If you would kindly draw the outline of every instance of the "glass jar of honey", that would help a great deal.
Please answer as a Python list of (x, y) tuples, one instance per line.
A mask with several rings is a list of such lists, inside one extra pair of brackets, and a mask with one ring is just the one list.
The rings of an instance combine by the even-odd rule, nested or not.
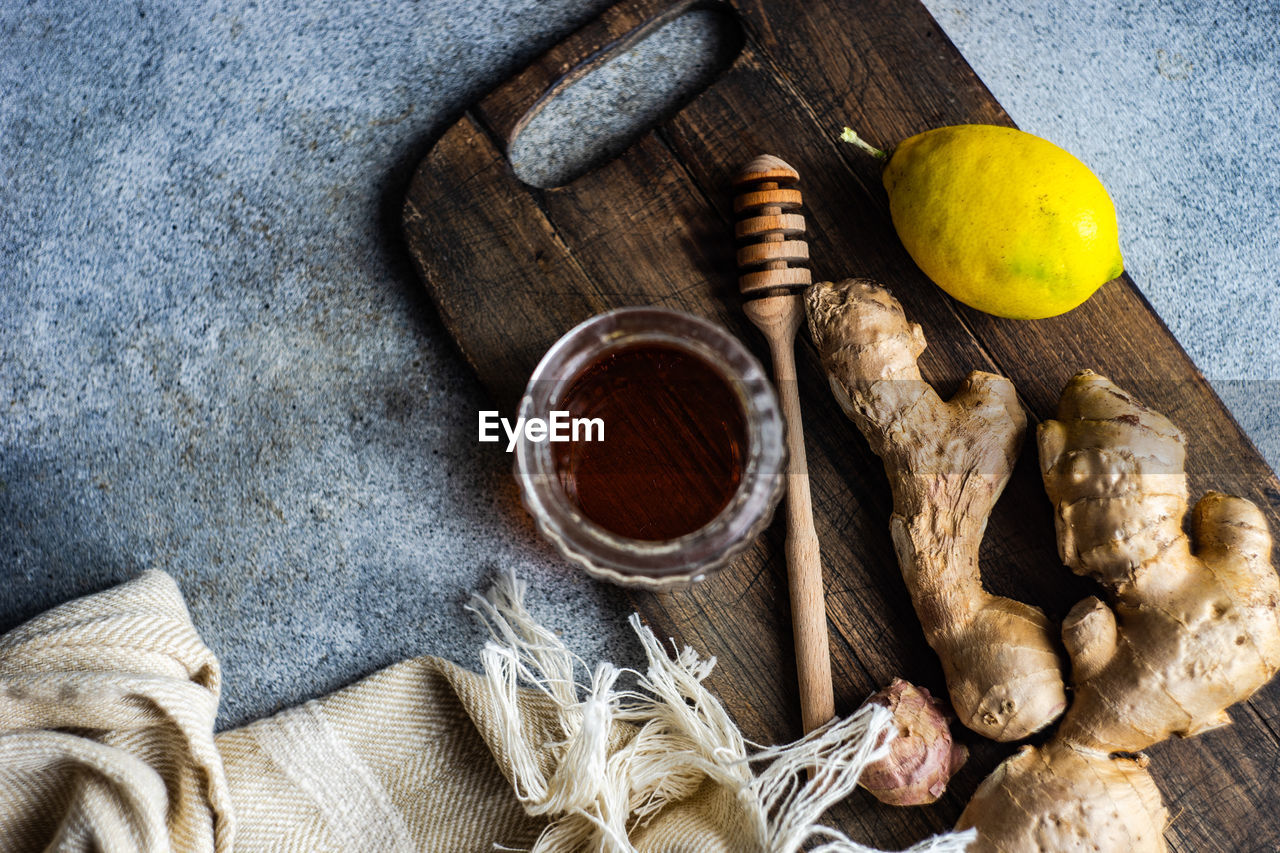
[(782, 492), (785, 469), (784, 425), (775, 392), (759, 362), (729, 332), (691, 315), (657, 308), (625, 308), (595, 316), (569, 331), (547, 352), (532, 375), (517, 414), (528, 424), (536, 418), (559, 428), (521, 433), (516, 446), (515, 470), (524, 501), (539, 529), (565, 557), (601, 579), (623, 584), (667, 588), (700, 579), (742, 553), (767, 526)]

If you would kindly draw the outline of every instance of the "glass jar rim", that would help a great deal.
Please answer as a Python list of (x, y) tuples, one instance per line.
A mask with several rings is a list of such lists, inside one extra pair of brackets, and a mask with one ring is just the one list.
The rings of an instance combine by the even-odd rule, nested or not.
[(781, 494), (786, 462), (784, 424), (777, 396), (758, 360), (728, 331), (697, 316), (664, 308), (627, 307), (598, 314), (572, 328), (547, 351), (532, 374), (517, 413), (523, 419), (547, 417), (575, 379), (603, 354), (637, 344), (659, 343), (687, 351), (707, 362), (736, 394), (747, 425), (746, 453), (740, 483), (726, 506), (708, 524), (675, 539), (650, 541), (623, 537), (586, 518), (564, 491), (548, 441), (532, 441), (523, 430), (516, 445), (515, 472), (524, 503), (541, 533), (556, 546), (561, 554), (594, 576), (620, 584), (667, 588), (695, 581), (720, 568), (745, 551), (769, 523)]

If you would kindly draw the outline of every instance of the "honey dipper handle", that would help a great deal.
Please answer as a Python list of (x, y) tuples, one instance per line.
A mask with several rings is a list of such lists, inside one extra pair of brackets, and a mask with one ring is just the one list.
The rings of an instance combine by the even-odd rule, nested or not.
[[(807, 733), (831, 720), (835, 715), (826, 611), (820, 551), (814, 521), (794, 358), (794, 329), (787, 335), (770, 336), (775, 377), (785, 421), (789, 463), (786, 502), (787, 523), (786, 556), (803, 729)], [(803, 294), (770, 297), (765, 301), (785, 299), (795, 302), (789, 312), (795, 318), (801, 316)]]

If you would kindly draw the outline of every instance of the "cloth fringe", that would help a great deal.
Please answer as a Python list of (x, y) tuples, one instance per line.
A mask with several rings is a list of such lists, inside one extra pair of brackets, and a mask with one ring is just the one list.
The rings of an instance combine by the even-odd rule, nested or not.
[[(488, 691), (501, 722), (502, 748), (507, 752), (513, 786), (527, 813), (552, 820), (533, 848), (534, 853), (572, 853), (583, 849), (636, 853), (630, 836), (661, 811), (694, 795), (708, 780), (735, 799), (754, 849), (767, 853), (794, 853), (813, 843), (821, 853), (877, 853), (818, 821), (827, 809), (850, 794), (866, 765), (884, 756), (896, 732), (888, 709), (868, 704), (847, 718), (834, 721), (789, 745), (751, 750), (724, 707), (702, 683), (716, 663), (686, 646), (672, 657), (636, 614), (629, 619), (647, 657), (647, 672), (637, 673), (635, 689), (616, 689), (623, 671), (606, 662), (592, 669), (528, 613), (524, 606), (525, 582), (505, 574), (485, 596), (473, 596), (470, 607), (492, 634), (482, 653)], [(521, 711), (520, 688), (540, 691), (554, 707), (557, 730), (549, 743), (530, 741), (531, 728)], [(940, 834), (910, 848), (911, 853), (960, 853), (975, 839), (974, 831)], [(635, 733), (625, 744), (610, 743), (619, 723), (631, 724)], [(577, 682), (576, 671), (592, 673), (587, 684)]]

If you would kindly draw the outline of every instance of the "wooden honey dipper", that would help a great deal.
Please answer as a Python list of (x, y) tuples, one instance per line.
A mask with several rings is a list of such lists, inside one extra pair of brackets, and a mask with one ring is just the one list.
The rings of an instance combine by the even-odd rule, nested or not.
[(813, 281), (808, 266), (790, 266), (809, 261), (804, 216), (795, 212), (802, 204), (798, 172), (776, 156), (762, 155), (750, 162), (735, 178), (736, 238), (743, 243), (737, 253), (745, 313), (768, 340), (785, 423), (789, 463), (786, 499), (787, 525), (786, 554), (803, 727), (806, 734), (834, 718), (834, 702), (820, 552), (813, 518), (794, 355), (795, 336), (804, 319), (803, 292)]

